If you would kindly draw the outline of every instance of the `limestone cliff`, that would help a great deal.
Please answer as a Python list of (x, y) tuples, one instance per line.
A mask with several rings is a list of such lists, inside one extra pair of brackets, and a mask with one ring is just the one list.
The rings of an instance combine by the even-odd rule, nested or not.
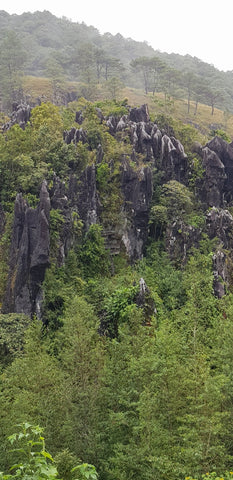
[[(54, 175), (53, 185), (48, 188), (45, 181), (42, 183), (39, 202), (37, 208), (30, 208), (20, 192), (16, 197), (9, 263), (9, 272), (2, 312), (13, 312), (41, 316), (42, 288), (45, 272), (50, 263), (50, 209), (57, 210), (63, 219), (57, 246), (57, 263), (62, 266), (69, 251), (75, 243), (75, 237), (73, 229), (73, 217), (78, 218), (82, 222), (84, 234), (94, 223), (104, 223), (103, 233), (106, 245), (112, 255), (117, 255), (123, 250), (131, 263), (143, 257), (150, 229), (149, 222), (154, 189), (153, 180), (154, 173), (160, 173), (161, 185), (172, 180), (188, 187), (190, 168), (187, 156), (179, 139), (158, 127), (150, 118), (147, 105), (141, 107), (129, 109), (128, 115), (104, 117), (100, 111), (97, 112), (100, 122), (105, 122), (111, 135), (116, 138), (125, 138), (131, 146), (131, 157), (122, 155), (119, 171), (119, 196), (118, 217), (115, 225), (111, 222), (106, 226), (103, 221), (104, 212), (97, 179), (97, 169), (105, 156), (101, 145), (97, 147), (96, 160), (93, 164), (86, 166), (78, 176), (71, 168), (68, 183)], [(168, 221), (165, 230), (165, 244), (170, 257), (184, 264), (190, 249), (198, 244), (204, 231), (210, 238), (218, 238), (217, 247), (213, 261), (215, 295), (221, 297), (230, 281), (225, 250), (232, 252), (233, 243), (232, 238), (233, 218), (226, 208), (232, 205), (233, 187), (233, 145), (216, 137), (205, 146), (198, 145), (198, 154), (201, 159), (204, 173), (197, 190), (204, 215), (207, 209), (206, 220), (203, 226), (196, 227), (188, 222), (181, 213)], [(88, 142), (87, 132), (82, 128), (83, 118), (81, 110), (75, 115), (80, 127), (64, 132), (64, 142), (68, 143)], [(4, 212), (0, 208), (0, 235), (4, 230)], [(25, 122), (31, 113), (24, 108)], [(16, 119), (19, 123), (23, 121), (21, 112)]]

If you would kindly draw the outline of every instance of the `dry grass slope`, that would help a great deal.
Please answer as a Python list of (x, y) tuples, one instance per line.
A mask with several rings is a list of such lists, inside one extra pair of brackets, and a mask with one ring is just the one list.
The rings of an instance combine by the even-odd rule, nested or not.
[[(205, 137), (209, 137), (212, 129), (222, 129), (233, 141), (233, 116), (216, 108), (215, 107), (213, 116), (211, 113), (211, 107), (203, 104), (199, 104), (195, 115), (195, 103), (191, 101), (189, 115), (187, 112), (187, 101), (183, 99), (175, 99), (165, 100), (164, 93), (154, 95), (150, 94), (147, 95), (141, 90), (125, 87), (118, 93), (118, 100), (127, 98), (130, 105), (135, 106), (139, 106), (145, 103), (148, 104), (150, 113), (152, 117), (160, 114), (164, 114), (172, 117), (182, 122), (193, 126)], [(25, 95), (28, 95), (32, 102), (36, 102), (39, 97), (43, 101), (52, 101), (53, 95), (51, 81), (47, 78), (27, 76), (24, 80), (24, 89)], [(106, 91), (105, 86), (98, 85), (95, 89), (94, 100), (101, 100), (105, 98), (109, 95)], [(80, 84), (74, 82), (65, 84), (68, 91), (77, 91), (79, 95)]]

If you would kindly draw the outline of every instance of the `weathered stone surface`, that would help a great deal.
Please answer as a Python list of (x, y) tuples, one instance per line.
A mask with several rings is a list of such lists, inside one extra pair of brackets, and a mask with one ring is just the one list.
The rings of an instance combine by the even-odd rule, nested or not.
[(224, 201), (228, 203), (232, 201), (233, 197), (233, 149), (232, 145), (227, 142), (220, 137), (216, 136), (211, 141), (206, 144), (208, 148), (216, 153), (220, 159), (224, 166), (226, 175), (225, 179), (223, 192), (224, 194)]
[[(9, 275), (3, 311), (31, 314), (36, 312), (39, 317), (42, 300), (41, 287), (46, 269), (49, 264), (49, 217), (50, 207), (61, 212), (63, 224), (59, 233), (57, 265), (62, 265), (73, 243), (72, 218), (73, 214), (83, 222), (85, 232), (94, 223), (100, 222), (105, 208), (101, 206), (96, 181), (96, 165), (100, 164), (104, 157), (103, 147), (99, 145), (96, 152), (96, 164), (88, 165), (79, 177), (71, 170), (68, 188), (58, 177), (54, 176), (53, 185), (48, 194), (46, 183), (42, 185), (39, 205), (37, 209), (29, 208), (21, 194), (17, 195), (11, 249)], [(143, 257), (148, 234), (149, 213), (153, 190), (152, 176), (154, 165), (161, 174), (163, 184), (172, 179), (187, 185), (188, 179), (188, 170), (187, 157), (182, 145), (169, 130), (161, 131), (155, 123), (151, 122), (147, 106), (143, 105), (139, 108), (131, 109), (128, 115), (109, 117), (105, 120), (111, 134), (120, 139), (130, 141), (132, 148), (131, 156), (123, 156), (120, 170), (121, 194), (119, 198), (119, 223), (115, 225), (107, 224), (104, 233), (107, 247), (113, 255), (118, 254), (123, 247), (131, 262)], [(210, 238), (219, 237), (219, 245), (213, 258), (214, 288), (215, 293), (219, 298), (223, 295), (228, 284), (227, 259), (224, 249), (233, 250), (233, 219), (229, 212), (220, 208), (228, 202), (232, 203), (233, 187), (233, 147), (217, 136), (203, 148), (197, 143), (193, 149), (201, 156), (205, 172), (201, 190), (201, 199), (205, 207), (213, 207), (207, 216), (205, 231)], [(188, 251), (194, 246), (198, 247), (202, 230), (186, 224), (181, 220), (177, 220), (167, 226), (165, 237), (167, 251), (172, 259), (181, 264), (186, 263)], [(87, 134), (81, 126), (64, 132), (64, 140), (68, 143), (87, 142)], [(0, 208), (0, 234), (4, 226), (4, 215)], [(82, 111), (76, 114), (76, 121), (81, 125), (83, 120)], [(110, 172), (114, 170), (114, 161), (109, 159)], [(100, 121), (103, 121), (102, 113), (97, 111)]]
[(82, 110), (80, 110), (76, 112), (75, 118), (75, 122), (81, 125), (83, 122), (83, 118), (84, 120)]
[(31, 315), (40, 311), (40, 307), (41, 295), (40, 291), (42, 283), (44, 279), (45, 271), (49, 264), (49, 223), (50, 201), (45, 181), (43, 182), (40, 195), (40, 201), (37, 209), (29, 208), (25, 200), (23, 199), (22, 194), (18, 194), (15, 203), (15, 212), (10, 254), (9, 271), (6, 293), (3, 305), (3, 313), (8, 313), (13, 312)]
[(214, 293), (216, 297), (221, 298), (225, 295), (226, 291), (226, 288), (228, 284), (228, 273), (226, 263), (226, 256), (224, 252), (220, 249), (217, 249), (213, 256), (213, 271), (214, 279), (213, 283)]
[(5, 225), (5, 214), (1, 204), (0, 205), (0, 237), (4, 231)]
[(129, 120), (136, 123), (141, 122), (149, 122), (150, 120), (149, 112), (147, 103), (138, 108), (134, 108), (130, 109), (129, 118)]
[(122, 235), (122, 239), (127, 253), (131, 260), (135, 260), (142, 257), (148, 234), (148, 224), (150, 203), (152, 196), (153, 187), (152, 182), (152, 170), (148, 167), (144, 167), (139, 170), (134, 170), (130, 165), (127, 159), (125, 159), (122, 165), (122, 191), (124, 199), (123, 209), (123, 213), (125, 217), (125, 223)]
[(12, 127), (13, 125), (18, 124), (23, 129), (24, 129), (30, 118), (31, 111), (31, 107), (27, 104), (22, 103), (18, 104), (16, 102), (13, 106), (13, 111), (10, 119), (7, 123), (3, 125), (3, 131), (5, 131)]
[(198, 247), (201, 236), (201, 230), (197, 228), (186, 224), (181, 220), (175, 221), (167, 226), (165, 237), (166, 249), (171, 259), (179, 265), (184, 265), (186, 262), (188, 253), (192, 247)]
[(86, 143), (87, 142), (87, 138), (85, 130), (83, 128), (77, 129), (74, 126), (72, 129), (68, 131), (64, 131), (63, 136), (64, 141), (68, 144), (72, 143), (77, 144), (80, 140), (82, 143)]
[[(233, 218), (229, 211), (213, 207), (206, 215), (206, 225), (207, 233), (210, 239), (217, 238), (219, 239), (219, 244), (213, 256), (214, 291), (216, 296), (220, 298), (224, 295), (229, 284), (229, 254), (232, 259), (233, 245)], [(228, 251), (228, 254), (225, 252)]]
[(116, 135), (120, 132), (128, 135), (132, 148), (131, 159), (137, 161), (137, 154), (143, 155), (144, 161), (156, 165), (159, 169), (163, 170), (163, 181), (166, 182), (173, 179), (181, 182), (187, 184), (188, 174), (188, 169), (187, 156), (182, 145), (179, 140), (172, 135), (169, 136), (165, 131), (160, 131), (157, 125), (150, 121), (147, 104), (139, 108), (131, 109), (129, 115), (123, 115), (120, 119), (115, 117), (110, 117), (105, 121), (112, 135)]
[(70, 206), (77, 211), (80, 217), (84, 224), (85, 230), (88, 230), (91, 224), (96, 223), (99, 216), (100, 204), (97, 192), (96, 185), (96, 169), (95, 165), (89, 165), (83, 172), (78, 181), (75, 175), (71, 175), (70, 178), (68, 191), (68, 195)]
[(206, 214), (206, 227), (207, 233), (210, 239), (217, 238), (221, 241), (224, 249), (233, 249), (233, 218), (229, 211), (224, 209), (214, 207)]
[(160, 130), (158, 128), (156, 124), (154, 124), (151, 133), (151, 142), (154, 156), (155, 160), (159, 158), (162, 148), (162, 134)]
[(108, 127), (109, 131), (110, 134), (113, 135), (116, 133), (118, 122), (119, 124), (120, 118), (119, 116), (114, 116), (110, 115), (106, 120), (106, 126)]
[(170, 180), (174, 180), (178, 181), (182, 183), (186, 183), (187, 179), (187, 156), (184, 151), (182, 144), (174, 137), (168, 137), (168, 135), (164, 134), (161, 139), (161, 167), (164, 172), (164, 179), (166, 182)]
[(139, 291), (137, 295), (136, 296), (135, 302), (138, 306), (138, 307), (143, 309), (145, 317), (145, 323), (146, 325), (150, 325), (150, 321), (153, 314), (154, 316), (157, 312), (155, 305), (155, 303), (151, 295), (150, 290), (147, 285), (144, 279), (140, 277), (139, 284)]
[(202, 149), (203, 161), (203, 165), (205, 169), (205, 176), (203, 186), (202, 201), (206, 202), (207, 206), (213, 207), (211, 206), (221, 207), (223, 203), (223, 193), (224, 183), (226, 179), (225, 167), (218, 155), (207, 146)]
[(87, 167), (83, 173), (80, 178), (80, 182), (78, 199), (77, 206), (80, 217), (84, 222), (86, 230), (93, 224), (97, 223), (98, 214), (97, 209), (98, 211), (99, 203), (96, 187), (96, 171), (95, 164)]
[[(131, 160), (135, 162), (135, 170), (131, 167), (128, 160), (123, 158), (122, 163), (122, 192), (123, 196), (122, 217), (120, 221), (117, 236), (114, 225), (105, 232), (106, 243), (111, 252), (120, 252), (120, 246), (115, 245), (122, 240), (127, 253), (132, 261), (142, 256), (147, 236), (150, 203), (152, 195), (152, 168), (154, 164), (163, 171), (163, 182), (173, 179), (186, 183), (188, 175), (187, 158), (182, 145), (174, 136), (169, 137), (165, 132), (161, 132), (156, 124), (150, 121), (149, 113), (147, 105), (142, 105), (142, 107), (130, 109), (129, 114), (121, 116), (111, 116), (105, 119), (110, 133), (118, 138), (129, 138), (132, 148)], [(84, 223), (86, 229), (100, 218), (101, 208), (97, 192), (94, 166), (88, 166), (81, 176), (78, 183), (74, 177), (71, 178), (68, 195), (71, 205), (75, 205), (80, 217)], [(67, 143), (80, 141), (86, 142), (86, 131), (74, 128), (64, 134), (64, 138)], [(97, 150), (96, 163), (101, 163), (104, 154), (100, 144)], [(140, 168), (141, 158), (151, 166)], [(82, 112), (78, 112), (79, 119)]]
[[(106, 124), (109, 129), (109, 133), (117, 138), (121, 135), (128, 137), (132, 146), (132, 154), (131, 158), (137, 160), (137, 154), (143, 155), (143, 161), (153, 164), (162, 169), (164, 175), (163, 180), (166, 182), (172, 179), (179, 181), (186, 184), (188, 176), (187, 156), (180, 141), (169, 133), (169, 135), (164, 131), (160, 131), (157, 125), (150, 121), (148, 106), (145, 104), (138, 108), (134, 108), (130, 109), (129, 114), (121, 116), (110, 116), (104, 119), (99, 112), (100, 121), (105, 120)], [(64, 131), (64, 139), (67, 144), (72, 143), (87, 142), (87, 136), (83, 128), (77, 129), (73, 128), (69, 131)], [(97, 151), (97, 164), (102, 157), (102, 151)], [(81, 118), (81, 112), (77, 112), (78, 120)]]

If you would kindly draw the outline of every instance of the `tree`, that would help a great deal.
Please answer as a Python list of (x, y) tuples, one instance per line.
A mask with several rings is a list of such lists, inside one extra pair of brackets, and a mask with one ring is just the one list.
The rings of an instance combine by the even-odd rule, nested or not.
[(103, 49), (99, 48), (96, 48), (94, 51), (94, 56), (96, 64), (96, 72), (98, 85), (100, 82), (101, 75), (102, 73), (105, 65), (106, 59), (106, 55)]
[(110, 94), (110, 98), (114, 100), (116, 100), (118, 95), (119, 95), (120, 91), (123, 87), (123, 83), (116, 77), (111, 77), (106, 83), (106, 87)]
[(198, 103), (201, 101), (203, 101), (207, 87), (206, 83), (204, 79), (198, 76), (194, 76), (196, 77), (193, 77), (193, 96), (195, 103), (195, 108), (194, 115), (198, 114), (197, 113)]
[(146, 57), (140, 57), (138, 58), (137, 58), (131, 62), (131, 66), (133, 69), (134, 70), (141, 73), (143, 77), (145, 93), (148, 94), (150, 86), (150, 78), (151, 62), (150, 58)]
[(101, 457), (101, 453), (107, 446), (101, 444), (102, 420), (105, 410), (101, 400), (103, 371), (105, 360), (104, 343), (99, 336), (97, 331), (98, 321), (95, 315), (93, 307), (84, 298), (77, 294), (70, 301), (63, 318), (64, 324), (59, 333), (57, 346), (59, 353), (59, 363), (65, 378), (65, 382), (64, 387), (67, 394), (66, 407), (68, 409), (66, 417), (64, 417), (62, 430), (66, 438), (65, 446), (71, 451), (85, 462), (90, 462), (98, 465)]
[(79, 78), (89, 85), (94, 82), (95, 74), (94, 70), (95, 66), (95, 62), (94, 51), (93, 47), (91, 43), (85, 43), (81, 44), (76, 53), (76, 59), (77, 71)]
[(9, 111), (12, 107), (13, 102), (18, 102), (22, 99), (23, 95), (22, 90), (22, 83), (23, 69), (25, 64), (26, 58), (26, 52), (23, 48), (21, 44), (20, 39), (17, 33), (13, 31), (7, 31), (3, 41), (1, 42), (0, 55), (1, 68), (0, 77), (0, 82), (2, 94), (3, 106)]
[(180, 72), (173, 68), (168, 68), (170, 67), (165, 66), (162, 71), (161, 74), (161, 83), (162, 91), (164, 92), (165, 100), (165, 109), (167, 105), (167, 97), (174, 96), (177, 88), (179, 84), (181, 75)]
[[(49, 448), (54, 452), (61, 450), (64, 446), (64, 433), (61, 426), (68, 412), (68, 396), (64, 389), (65, 387), (65, 379), (64, 374), (59, 366), (58, 360), (50, 355), (46, 346), (42, 341), (42, 325), (36, 321), (30, 327), (25, 335), (23, 355), (18, 355), (11, 364), (5, 368), (4, 375), (1, 379), (0, 402), (0, 428), (2, 437), (7, 437), (10, 433), (13, 425), (27, 421), (33, 424), (37, 422), (46, 426), (47, 435)], [(0, 464), (5, 467), (8, 461), (5, 457), (5, 451), (6, 445), (2, 438), (0, 449)]]
[(165, 70), (166, 66), (159, 58), (155, 57), (153, 57), (150, 62), (151, 82), (151, 87), (153, 95), (156, 93), (154, 92), (159, 90), (159, 86), (161, 89), (161, 79)]
[(193, 197), (192, 193), (186, 186), (175, 180), (172, 180), (167, 183), (163, 185), (162, 193), (161, 198), (161, 203), (167, 208), (167, 212), (168, 218), (173, 219), (183, 216), (190, 213), (193, 209)]
[(65, 83), (63, 70), (59, 62), (53, 57), (52, 57), (48, 60), (47, 65), (47, 74), (50, 79), (53, 95), (53, 103), (56, 105), (60, 105), (65, 103)]
[(112, 76), (118, 75), (124, 71), (124, 67), (120, 60), (114, 57), (106, 56), (104, 62), (104, 76), (106, 81)]
[(195, 79), (195, 75), (191, 72), (190, 71), (188, 72), (183, 73), (182, 82), (187, 91), (187, 96), (188, 96), (187, 100), (188, 100), (187, 108), (188, 115), (190, 112), (190, 102), (193, 91), (194, 83)]
[(92, 276), (107, 274), (109, 270), (110, 265), (108, 252), (106, 251), (104, 243), (104, 239), (102, 235), (102, 227), (97, 224), (92, 224), (89, 229), (85, 236), (84, 241), (79, 254), (79, 257), (83, 267), (84, 273), (86, 277), (94, 277)]
[(216, 88), (211, 88), (206, 91), (206, 97), (208, 102), (210, 103), (211, 107), (211, 115), (215, 114), (214, 113), (214, 107), (215, 107), (217, 102), (221, 100), (223, 98), (223, 94)]

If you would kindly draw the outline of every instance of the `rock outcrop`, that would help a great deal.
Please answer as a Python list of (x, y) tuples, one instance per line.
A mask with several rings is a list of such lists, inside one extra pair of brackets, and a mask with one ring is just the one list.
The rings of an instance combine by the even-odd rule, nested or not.
[(41, 286), (44, 279), (45, 271), (49, 264), (49, 223), (50, 201), (47, 189), (46, 182), (43, 182), (40, 194), (40, 201), (36, 210), (28, 207), (27, 202), (23, 199), (22, 194), (18, 194), (15, 203), (15, 211), (10, 254), (9, 271), (8, 280), (5, 298), (3, 304), (3, 313), (15, 312), (16, 313), (24, 313), (32, 316), (35, 312), (40, 318), (41, 299)]
[(215, 295), (220, 298), (226, 293), (226, 289), (228, 288), (231, 281), (230, 279), (233, 259), (233, 218), (228, 210), (220, 209), (214, 207), (206, 214), (206, 230), (210, 239), (216, 239), (218, 242), (213, 258), (214, 289)]
[(182, 220), (178, 220), (168, 224), (165, 235), (165, 240), (166, 250), (171, 258), (175, 264), (180, 265), (184, 265), (187, 261), (187, 257), (188, 253), (192, 247), (198, 247), (201, 238), (202, 230), (190, 225), (185, 224)]
[(5, 131), (12, 127), (13, 125), (17, 124), (23, 129), (24, 129), (30, 118), (31, 112), (31, 108), (28, 104), (22, 103), (18, 104), (16, 102), (13, 106), (13, 111), (10, 119), (7, 123), (3, 125), (2, 129)]
[(201, 156), (203, 160), (203, 165), (205, 173), (203, 183), (200, 192), (201, 199), (207, 207), (223, 207), (227, 205), (231, 205), (233, 200), (233, 145), (228, 143), (220, 137), (216, 136), (202, 148), (199, 148), (198, 152)]
[[(84, 233), (93, 224), (102, 222), (105, 210), (101, 202), (101, 194), (96, 176), (97, 169), (104, 159), (104, 149), (100, 143), (96, 150), (95, 164), (89, 165), (77, 176), (70, 165), (71, 171), (68, 186), (54, 174), (53, 184), (48, 190), (45, 181), (42, 185), (39, 204), (36, 209), (30, 208), (20, 193), (16, 199), (9, 267), (9, 273), (5, 298), (3, 304), (3, 312), (11, 312), (41, 315), (42, 292), (41, 288), (49, 262), (50, 246), (50, 208), (58, 213), (62, 217), (56, 247), (56, 259), (59, 266), (63, 265), (66, 257), (75, 240), (73, 225), (74, 219), (82, 222)], [(106, 246), (112, 255), (118, 255), (123, 249), (131, 262), (143, 257), (148, 236), (149, 217), (153, 191), (153, 173), (155, 168), (159, 172), (162, 184), (172, 180), (188, 185), (189, 171), (187, 156), (182, 145), (169, 130), (160, 130), (157, 125), (150, 121), (147, 105), (141, 107), (130, 109), (128, 115), (103, 117), (101, 111), (97, 111), (98, 118), (108, 126), (110, 134), (120, 141), (130, 143), (132, 149), (131, 154), (123, 155), (118, 173), (119, 191), (119, 213), (116, 225), (106, 222), (103, 230)], [(196, 145), (196, 153), (201, 157), (204, 174), (199, 187), (200, 198), (204, 208), (212, 208), (207, 214), (205, 227), (197, 228), (185, 223), (181, 212), (166, 225), (165, 232), (165, 245), (171, 259), (182, 265), (186, 263), (188, 253), (193, 246), (198, 247), (203, 230), (211, 238), (220, 239), (213, 260), (214, 284), (215, 293), (219, 298), (224, 294), (229, 283), (229, 275), (227, 250), (233, 251), (233, 218), (224, 207), (233, 204), (233, 146), (216, 136), (206, 146)], [(65, 143), (88, 143), (87, 133), (82, 126), (84, 114), (80, 111), (75, 115), (80, 127), (64, 132)], [(30, 110), (22, 105), (12, 118), (13, 122), (17, 121), (22, 127), (30, 118)], [(0, 207), (0, 234), (4, 229), (5, 218), (3, 211)], [(114, 170), (114, 160), (109, 160), (109, 171)]]
[[(173, 179), (186, 184), (188, 177), (188, 169), (187, 156), (182, 145), (179, 140), (165, 132), (160, 130), (156, 124), (150, 120), (147, 104), (140, 107), (130, 109), (128, 115), (118, 116), (110, 116), (105, 118), (99, 114), (100, 121), (104, 120), (109, 129), (110, 134), (118, 138), (120, 134), (128, 138), (132, 146), (132, 160), (137, 161), (137, 154), (142, 156), (144, 162), (148, 162), (162, 170), (164, 182), (166, 182)], [(67, 144), (80, 142), (87, 143), (87, 136), (85, 131), (82, 127), (77, 129), (73, 128), (69, 131), (64, 131), (64, 139)], [(82, 124), (82, 117), (81, 112), (77, 112), (77, 121)]]
[(125, 219), (124, 224), (124, 228), (122, 232), (122, 240), (129, 258), (133, 261), (142, 257), (148, 234), (148, 225), (150, 205), (153, 190), (152, 175), (152, 171), (150, 167), (144, 167), (138, 170), (131, 167), (128, 160), (125, 159), (122, 165), (121, 185), (124, 201), (122, 208), (122, 212)]
[(218, 155), (207, 146), (202, 150), (203, 158), (203, 165), (205, 169), (205, 177), (203, 187), (203, 191), (202, 200), (210, 207), (216, 206), (217, 207), (221, 207), (223, 204), (223, 190), (224, 184), (226, 177), (225, 169), (224, 165)]
[(5, 214), (1, 204), (0, 205), (0, 237), (3, 234), (5, 225)]
[(223, 192), (223, 199), (225, 203), (231, 203), (233, 199), (233, 145), (229, 143), (220, 137), (216, 136), (211, 141), (207, 143), (207, 147), (214, 152), (215, 152), (224, 166), (225, 170), (225, 180), (224, 185), (222, 190)]

